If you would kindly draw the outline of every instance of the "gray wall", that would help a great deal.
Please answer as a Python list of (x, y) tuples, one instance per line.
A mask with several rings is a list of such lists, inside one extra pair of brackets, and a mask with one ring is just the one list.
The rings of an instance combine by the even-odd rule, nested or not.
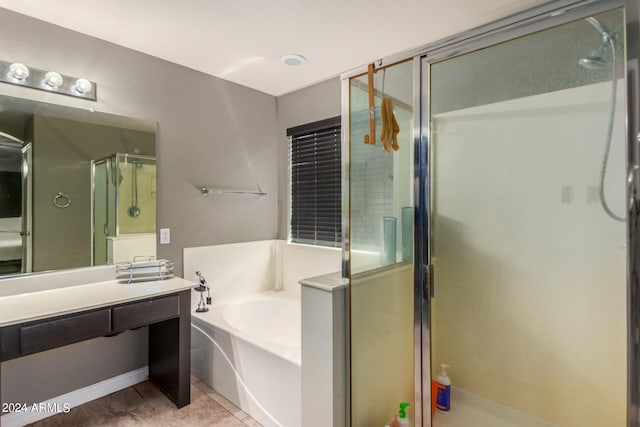
[[(1, 94), (147, 119), (158, 123), (158, 228), (171, 227), (171, 244), (159, 246), (158, 256), (176, 261), (177, 272), (182, 275), (182, 251), (184, 247), (287, 237), (288, 188), (288, 160), (286, 128), (340, 115), (340, 82), (337, 78), (277, 98), (146, 55), (4, 10), (0, 8), (0, 41), (4, 50), (2, 59), (22, 62), (41, 69), (55, 69), (62, 73), (90, 79), (98, 83), (98, 103), (28, 89), (0, 84)], [(41, 401), (145, 365), (146, 333), (144, 329), (112, 338), (102, 338), (2, 364), (2, 401)], [(269, 195), (263, 198), (241, 197), (200, 196), (195, 185), (254, 189), (258, 183)]]
[(280, 155), (279, 180), (280, 196), (278, 202), (280, 207), (278, 221), (278, 238), (286, 239), (288, 235), (289, 192), (288, 187), (288, 140), (286, 136), (286, 129), (292, 127), (341, 115), (341, 83), (339, 78), (334, 78), (324, 82), (278, 97), (277, 102), (278, 130), (279, 134), (278, 147)]
[[(278, 171), (281, 153), (278, 144), (281, 140), (276, 121), (276, 98), (272, 96), (84, 35), (11, 12), (0, 9), (0, 43), (3, 47), (2, 59), (19, 62), (41, 69), (54, 69), (64, 74), (87, 78), (98, 83), (98, 103), (0, 83), (0, 94), (141, 118), (157, 122), (158, 190), (158, 228), (171, 227), (171, 244), (159, 246), (158, 256), (176, 261), (177, 274), (182, 274), (182, 251), (184, 247), (275, 238), (278, 225)], [(124, 336), (107, 339), (109, 351), (92, 341), (65, 347), (53, 353), (43, 353), (34, 358), (25, 358), (2, 364), (2, 397), (4, 401), (17, 401), (25, 396), (43, 400), (142, 366), (139, 355), (144, 354), (146, 339), (128, 339)], [(195, 185), (241, 188), (254, 188), (258, 182), (268, 194), (265, 198), (201, 196)], [(65, 360), (65, 366), (58, 366), (56, 360)], [(134, 332), (130, 336), (140, 338), (140, 332)], [(119, 357), (130, 353), (133, 358)]]
[[(177, 273), (182, 274), (182, 251), (183, 247), (275, 238), (277, 233), (278, 167), (276, 108), (275, 97), (156, 58), (18, 14), (0, 8), (0, 42), (3, 47), (2, 59), (19, 62), (41, 69), (53, 69), (65, 74), (88, 78), (98, 84), (98, 103), (5, 84), (0, 85), (0, 93), (13, 96), (146, 119), (158, 123), (157, 153), (158, 157), (158, 228), (171, 227), (171, 244), (159, 246), (158, 256), (176, 261)], [(195, 185), (241, 188), (255, 188), (258, 182), (268, 194), (265, 198), (201, 196)]]

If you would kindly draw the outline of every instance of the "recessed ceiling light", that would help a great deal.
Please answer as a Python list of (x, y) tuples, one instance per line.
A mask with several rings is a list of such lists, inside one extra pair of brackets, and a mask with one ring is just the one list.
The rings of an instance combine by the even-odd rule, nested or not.
[(294, 66), (299, 65), (305, 62), (305, 57), (302, 56), (297, 54), (289, 54), (281, 57), (280, 60), (283, 63), (287, 65)]

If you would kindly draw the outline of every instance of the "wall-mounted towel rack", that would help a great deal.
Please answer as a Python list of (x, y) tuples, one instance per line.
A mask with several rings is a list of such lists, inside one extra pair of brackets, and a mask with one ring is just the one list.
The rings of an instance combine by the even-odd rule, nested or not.
[(261, 197), (268, 194), (260, 188), (259, 184), (257, 190), (240, 190), (224, 189), (220, 189), (207, 187), (201, 186), (203, 187), (198, 187), (204, 197), (212, 194), (231, 195), (255, 195)]

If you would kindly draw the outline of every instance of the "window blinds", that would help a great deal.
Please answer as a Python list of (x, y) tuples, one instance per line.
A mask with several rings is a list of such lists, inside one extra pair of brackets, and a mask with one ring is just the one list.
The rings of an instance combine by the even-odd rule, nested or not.
[(340, 116), (326, 120), (288, 129), (290, 170), (290, 238), (293, 242), (337, 247), (341, 246), (341, 133)]

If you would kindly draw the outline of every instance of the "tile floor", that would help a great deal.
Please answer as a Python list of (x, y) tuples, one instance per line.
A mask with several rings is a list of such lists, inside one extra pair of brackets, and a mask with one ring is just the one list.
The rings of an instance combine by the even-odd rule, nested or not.
[(214, 426), (231, 427), (262, 426), (195, 376), (191, 376), (191, 404), (178, 410), (154, 385), (147, 381), (74, 408), (68, 413), (53, 416), (30, 425), (29, 427), (114, 426), (126, 427), (131, 426), (166, 427)]

